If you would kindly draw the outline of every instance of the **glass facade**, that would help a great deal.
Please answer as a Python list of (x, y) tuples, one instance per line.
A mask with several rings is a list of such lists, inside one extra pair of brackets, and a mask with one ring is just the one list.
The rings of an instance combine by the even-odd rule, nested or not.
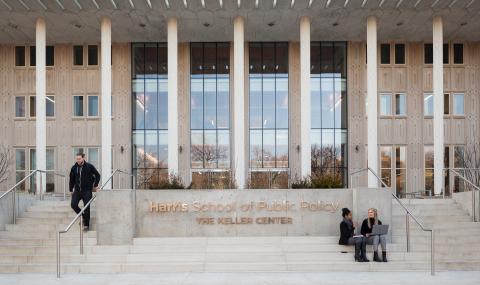
[(339, 185), (347, 186), (347, 171), (348, 167), (347, 160), (347, 68), (346, 42), (311, 42), (311, 150), (312, 148), (311, 158), (312, 176), (326, 177), (330, 178)]
[(138, 188), (155, 188), (161, 179), (167, 177), (168, 173), (168, 141), (167, 137), (168, 121), (167, 64), (167, 47), (166, 43), (133, 43), (132, 48), (132, 105), (132, 121), (133, 171), (137, 174)]
[(190, 123), (191, 129), (191, 169), (226, 169), (230, 168), (230, 108), (229, 83), (230, 85), (229, 72), (230, 48), (228, 43), (191, 43), (191, 90), (190, 103), (191, 119)]
[(249, 50), (249, 83), (250, 88), (249, 97), (249, 122), (250, 144), (250, 166), (251, 170), (258, 169), (289, 168), (289, 159), (288, 145), (289, 119), (288, 107), (289, 103), (288, 90), (288, 43), (250, 43)]

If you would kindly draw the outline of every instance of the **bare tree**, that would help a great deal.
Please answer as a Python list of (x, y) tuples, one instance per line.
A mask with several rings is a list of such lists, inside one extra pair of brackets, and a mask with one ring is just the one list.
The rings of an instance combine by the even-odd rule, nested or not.
[(11, 155), (11, 151), (6, 147), (2, 145), (0, 145), (0, 184), (4, 182), (8, 179), (8, 173), (10, 164), (12, 159)]
[[(466, 179), (467, 179), (477, 186), (480, 186), (480, 146), (477, 142), (471, 145), (467, 145), (464, 149), (460, 149), (456, 150), (455, 157), (459, 159), (458, 163), (463, 169), (462, 171)], [(466, 186), (469, 187), (469, 185)]]

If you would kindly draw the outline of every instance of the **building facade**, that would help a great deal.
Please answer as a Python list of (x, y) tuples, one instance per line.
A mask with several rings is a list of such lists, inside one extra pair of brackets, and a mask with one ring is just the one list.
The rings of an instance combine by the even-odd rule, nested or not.
[[(466, 168), (464, 156), (479, 146), (480, 100), (480, 38), (479, 1), (340, 1), (310, 0), (274, 1), (145, 1), (141, 0), (119, 1), (6, 1), (1, 2), (0, 59), (1, 144), (13, 155), (6, 184), (12, 185), (34, 169), (68, 171), (76, 152), (86, 152), (87, 160), (98, 166), (105, 178), (116, 168), (135, 172), (139, 188), (154, 188), (171, 174), (178, 175), (184, 182), (198, 188), (280, 188), (306, 177), (320, 178), (337, 187), (347, 187), (362, 183), (376, 186), (378, 182), (374, 176), (361, 173), (350, 180), (350, 174), (369, 166), (399, 195), (416, 192), (431, 195), (447, 195), (464, 187), (448, 172), (449, 168)], [(48, 173), (43, 182), (47, 192), (61, 192), (61, 180)], [(38, 181), (31, 180), (21, 186), (30, 191)], [(129, 185), (128, 178), (123, 178), (117, 184)]]

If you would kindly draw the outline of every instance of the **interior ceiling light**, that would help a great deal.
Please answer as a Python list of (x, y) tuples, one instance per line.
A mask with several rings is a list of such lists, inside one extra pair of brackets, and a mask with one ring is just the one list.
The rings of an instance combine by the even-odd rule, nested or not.
[(367, 3), (368, 0), (363, 0), (363, 1), (361, 5), (362, 8), (364, 8)]
[(164, 3), (165, 1), (165, 5), (168, 10), (170, 7), (170, 5), (169, 0), (165, 0)]
[(100, 9), (100, 8), (96, 0), (92, 0), (93, 3), (97, 9), (97, 10)]
[(129, 3), (132, 9), (135, 9), (135, 4), (134, 6), (133, 0), (129, 0)]
[(345, 9), (349, 3), (349, 0), (345, 0), (344, 7)]
[(309, 9), (312, 5), (314, 0), (309, 0), (308, 8), (309, 6)]
[(271, 22), (267, 24), (268, 26), (272, 27), (276, 24), (273, 22)]
[(415, 4), (414, 5), (415, 8), (420, 4), (422, 0), (417, 0)]
[(20, 2), (23, 7), (28, 11), (30, 10), (30, 7), (26, 5), (26, 3), (22, 0), (18, 0), (18, 2)]
[(456, 4), (455, 3), (457, 2), (457, 0), (453, 0), (449, 5), (448, 7), (450, 8), (454, 7), (452, 6)]

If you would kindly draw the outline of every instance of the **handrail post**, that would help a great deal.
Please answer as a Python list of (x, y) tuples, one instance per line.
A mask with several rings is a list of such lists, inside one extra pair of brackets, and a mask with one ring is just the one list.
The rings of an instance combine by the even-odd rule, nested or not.
[(472, 194), (472, 216), (473, 222), (476, 222), (476, 212), (475, 201), (476, 203), (475, 198), (475, 189), (473, 189), (471, 190)]
[(83, 255), (84, 251), (83, 244), (83, 215), (81, 215), (79, 220), (80, 234), (80, 255)]
[(432, 228), (431, 233), (431, 274), (432, 276), (435, 275), (435, 249), (434, 251), (435, 243), (435, 238), (434, 231)]
[(57, 232), (56, 237), (56, 242), (57, 252), (56, 256), (57, 274), (57, 278), (60, 278), (60, 245), (60, 232)]
[(64, 176), (63, 179), (63, 201), (67, 200), (66, 199), (66, 176)]
[(410, 252), (410, 227), (409, 222), (410, 224), (409, 219), (410, 221), (409, 217), (409, 213), (407, 211), (406, 216), (406, 240), (407, 252)]
[(13, 224), (16, 224), (16, 190), (15, 188), (12, 192), (12, 212), (13, 220)]

